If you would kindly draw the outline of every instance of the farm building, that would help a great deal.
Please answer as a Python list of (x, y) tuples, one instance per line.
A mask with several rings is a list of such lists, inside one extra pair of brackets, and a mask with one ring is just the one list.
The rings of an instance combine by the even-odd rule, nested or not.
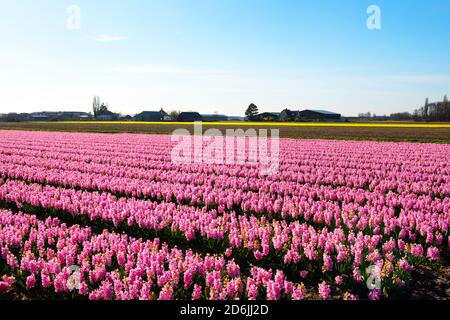
[(229, 116), (228, 119), (228, 121), (235, 121), (233, 122), (245, 121), (245, 117), (239, 116)]
[(163, 120), (166, 121), (173, 121), (174, 119), (173, 117), (163, 110), (163, 109), (162, 107), (160, 111), (159, 111), (163, 116)]
[(284, 109), (278, 118), (279, 121), (287, 122), (292, 121), (299, 121), (301, 120), (300, 111), (292, 111), (288, 109)]
[(121, 121), (129, 121), (133, 120), (133, 117), (129, 115), (123, 115), (125, 116), (120, 116), (119, 119)]
[(31, 112), (29, 121), (47, 121), (51, 120), (50, 116), (48, 114), (44, 113), (32, 113)]
[(164, 115), (159, 111), (144, 111), (134, 117), (136, 121), (163, 121), (164, 119)]
[(202, 121), (202, 116), (197, 112), (183, 112), (181, 113), (180, 113), (177, 120), (183, 122)]
[(43, 111), (45, 112), (41, 112), (33, 113), (31, 115), (31, 120), (34, 121), (75, 121), (88, 120), (92, 119), (92, 114), (86, 113), (87, 112), (71, 111), (54, 112), (52, 111)]
[(77, 112), (55, 111), (44, 111), (42, 112), (23, 113), (21, 114), (11, 113), (5, 116), (5, 120), (10, 121), (74, 121), (87, 120), (92, 119), (92, 115), (88, 113), (84, 112)]
[(341, 119), (341, 115), (333, 112), (322, 110), (310, 110), (296, 111), (292, 111), (288, 109), (285, 109), (281, 112), (266, 112), (258, 114), (255, 118), (255, 121), (280, 121), (284, 122), (307, 121), (314, 121), (318, 120), (325, 121), (333, 121)]
[(337, 113), (332, 112), (323, 110), (304, 110), (299, 112), (299, 113), (301, 120), (339, 120), (341, 119), (341, 115)]
[(104, 111), (100, 111), (96, 116), (96, 120), (103, 121), (107, 121), (116, 120), (118, 119), (118, 115), (108, 110), (102, 110)]
[(30, 117), (29, 114), (25, 113), (17, 114), (19, 113), (10, 113), (6, 115), (6, 121), (11, 122), (17, 122), (24, 121), (28, 121)]
[(88, 120), (92, 118), (92, 115), (88, 113), (84, 112), (80, 112), (74, 111), (76, 112), (60, 112), (57, 117), (57, 120), (63, 120), (61, 121), (68, 120), (72, 120), (76, 121), (81, 120)]
[(203, 121), (207, 121), (211, 122), (218, 121), (228, 121), (228, 116), (220, 114), (202, 114), (201, 116)]

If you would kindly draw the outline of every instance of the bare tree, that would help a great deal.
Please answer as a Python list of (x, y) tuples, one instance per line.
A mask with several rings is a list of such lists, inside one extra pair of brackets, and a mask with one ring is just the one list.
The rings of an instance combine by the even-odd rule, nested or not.
[(169, 114), (172, 118), (172, 119), (176, 120), (180, 114), (181, 112), (179, 111), (173, 110), (169, 112)]
[(443, 101), (439, 102), (429, 103), (427, 98), (424, 106), (414, 111), (415, 120), (430, 121), (450, 121), (450, 105), (447, 96), (444, 96)]
[(94, 96), (93, 103), (93, 110), (94, 116), (97, 116), (100, 110), (100, 100), (98, 96)]
[(99, 111), (100, 113), (104, 112), (109, 111), (108, 108), (108, 104), (106, 103), (101, 103), (100, 108), (99, 106)]
[(424, 120), (427, 120), (428, 118), (429, 101), (428, 97), (427, 96), (423, 110), (423, 112), (422, 116)]
[(445, 121), (450, 121), (450, 104), (448, 100), (447, 95), (445, 95), (443, 101), (442, 110), (443, 108), (443, 116)]

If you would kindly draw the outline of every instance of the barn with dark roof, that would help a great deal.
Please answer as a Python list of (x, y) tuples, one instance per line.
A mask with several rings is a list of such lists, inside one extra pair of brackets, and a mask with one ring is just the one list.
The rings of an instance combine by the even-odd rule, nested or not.
[(299, 112), (300, 118), (304, 120), (338, 120), (341, 118), (341, 114), (336, 113), (324, 110), (304, 110)]
[(164, 115), (159, 111), (144, 111), (139, 114), (135, 116), (135, 120), (138, 121), (161, 121), (164, 119)]
[(201, 121), (203, 120), (201, 115), (197, 112), (183, 112), (181, 113), (180, 113), (177, 120), (180, 121), (184, 122)]

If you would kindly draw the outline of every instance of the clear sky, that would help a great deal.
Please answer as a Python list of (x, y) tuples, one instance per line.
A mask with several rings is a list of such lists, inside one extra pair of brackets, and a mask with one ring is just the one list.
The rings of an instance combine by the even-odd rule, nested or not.
[[(450, 93), (450, 0), (415, 1), (399, 0), (315, 0), (126, 0), (0, 0), (0, 113), (51, 110), (75, 110), (90, 111), (94, 94), (109, 104), (111, 111), (131, 114), (144, 110), (197, 110), (204, 114), (216, 112), (241, 116), (252, 101), (263, 111), (279, 111), (286, 107), (296, 110), (305, 108), (326, 109), (348, 115), (369, 111), (379, 115), (399, 111), (410, 111), (423, 104), (427, 95), (432, 102)], [(367, 7), (374, 4), (381, 8), (381, 30), (367, 29)], [(80, 7), (79, 29), (74, 11), (66, 11), (71, 4)]]

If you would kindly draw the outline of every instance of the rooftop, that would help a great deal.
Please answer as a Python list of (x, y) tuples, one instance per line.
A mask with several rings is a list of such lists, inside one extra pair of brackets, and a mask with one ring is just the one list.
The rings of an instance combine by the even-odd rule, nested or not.
[(182, 112), (179, 114), (188, 115), (201, 115), (197, 112)]
[(313, 109), (315, 110), (309, 109), (305, 110), (306, 111), (311, 111), (323, 114), (332, 115), (336, 115), (339, 114), (334, 112), (323, 110), (319, 110)]
[(144, 111), (140, 113), (138, 114), (140, 115), (161, 115), (163, 114), (159, 111)]

